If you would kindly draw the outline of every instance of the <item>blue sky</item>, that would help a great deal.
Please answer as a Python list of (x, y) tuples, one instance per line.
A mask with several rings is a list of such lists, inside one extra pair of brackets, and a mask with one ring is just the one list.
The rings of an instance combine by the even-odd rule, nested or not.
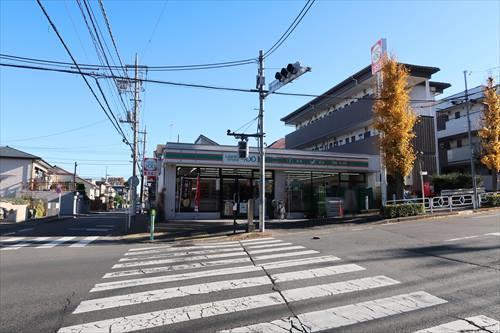
[[(277, 69), (297, 59), (313, 69), (282, 91), (319, 94), (369, 64), (371, 45), (381, 37), (387, 38), (388, 50), (402, 62), (439, 67), (441, 71), (432, 79), (452, 84), (443, 97), (463, 90), (463, 70), (470, 70), (469, 87), (482, 84), (494, 66), (493, 74), (497, 76), (500, 63), (500, 1), (386, 1), (317, 1), (287, 41), (265, 61), (267, 83), (271, 82)], [(208, 63), (257, 57), (259, 49), (267, 50), (280, 37), (303, 6), (301, 1), (138, 1), (103, 0), (120, 53), (125, 63), (131, 64), (137, 52), (140, 64), (151, 66)], [(107, 168), (109, 175), (127, 177), (131, 174), (130, 153), (110, 124), (80, 77), (67, 74), (38, 72), (0, 67), (0, 142), (40, 156), (49, 162), (71, 170), (73, 161), (78, 161), (80, 174), (89, 177), (103, 177)], [(202, 133), (221, 144), (235, 144), (234, 140), (226, 135), (226, 129), (236, 129), (257, 116), (258, 96), (252, 94), (174, 87), (147, 83), (142, 94), (141, 122), (148, 130), (147, 150), (150, 154), (157, 144), (173, 141), (192, 142)], [(35, 1), (0, 1), (0, 51), (5, 54), (65, 61), (71, 61)], [(98, 64), (98, 59), (76, 1), (42, 1), (79, 63)], [(148, 78), (154, 79), (254, 89), (257, 68), (254, 64), (224, 69), (187, 72), (148, 72)], [(271, 96), (265, 102), (267, 144), (293, 131), (278, 120), (307, 102), (306, 97)], [(90, 2), (105, 34), (107, 29), (101, 19), (98, 1)], [(112, 107), (117, 115), (124, 112), (106, 89)], [(255, 122), (247, 130), (256, 131)]]

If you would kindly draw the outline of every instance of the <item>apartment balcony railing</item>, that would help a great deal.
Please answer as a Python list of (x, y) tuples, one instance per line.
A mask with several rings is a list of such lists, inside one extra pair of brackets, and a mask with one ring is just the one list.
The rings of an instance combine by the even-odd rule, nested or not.
[[(442, 129), (438, 129), (437, 134), (439, 139), (456, 135), (466, 133), (468, 132), (467, 116), (464, 116), (457, 119), (451, 119), (447, 121), (442, 124), (444, 128)], [(471, 127), (471, 131), (477, 131), (481, 126), (481, 112), (474, 112), (470, 114)]]
[[(465, 146), (457, 148), (449, 149), (447, 152), (447, 162), (449, 163), (453, 163), (469, 161), (470, 159), (470, 153), (471, 149), (470, 149), (469, 145), (465, 145)], [(474, 158), (476, 158), (478, 154), (479, 151), (477, 143), (473, 145), (474, 153)]]
[(328, 137), (339, 135), (353, 129), (365, 126), (372, 121), (372, 112), (373, 100), (359, 100), (320, 119), (287, 135), (285, 140), (287, 148), (294, 149), (304, 148)]

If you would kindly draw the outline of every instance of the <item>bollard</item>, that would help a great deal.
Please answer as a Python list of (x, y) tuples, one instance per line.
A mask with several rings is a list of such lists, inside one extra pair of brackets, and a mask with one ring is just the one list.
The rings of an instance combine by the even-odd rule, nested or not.
[(367, 194), (365, 197), (365, 210), (368, 211), (369, 209), (369, 198)]
[(154, 225), (155, 221), (156, 213), (155, 209), (151, 209), (150, 212), (150, 241), (153, 241), (154, 239)]

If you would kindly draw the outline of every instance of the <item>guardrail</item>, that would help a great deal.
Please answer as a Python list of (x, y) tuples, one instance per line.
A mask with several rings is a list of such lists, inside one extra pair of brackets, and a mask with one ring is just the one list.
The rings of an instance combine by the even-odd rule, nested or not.
[[(468, 209), (473, 208), (473, 194), (453, 194), (455, 195), (428, 197), (425, 197), (423, 202), (421, 197), (419, 198), (413, 198), (397, 200), (388, 200), (386, 204), (409, 204), (407, 203), (423, 204), (425, 211), (431, 213), (441, 211), (450, 211)], [(479, 206), (487, 202), (489, 196), (498, 195), (500, 192), (486, 192), (478, 194), (479, 201)]]

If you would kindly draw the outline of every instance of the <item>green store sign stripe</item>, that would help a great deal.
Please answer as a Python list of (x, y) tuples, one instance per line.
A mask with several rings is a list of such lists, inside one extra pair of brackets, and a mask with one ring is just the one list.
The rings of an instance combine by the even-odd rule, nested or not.
[[(266, 156), (266, 163), (275, 164), (301, 165), (320, 166), (333, 166), (356, 167), (368, 168), (368, 161), (337, 160), (318, 159), (283, 157)], [(223, 155), (215, 154), (204, 154), (167, 152), (164, 156), (165, 159), (186, 159), (197, 160), (218, 161), (223, 162)]]

